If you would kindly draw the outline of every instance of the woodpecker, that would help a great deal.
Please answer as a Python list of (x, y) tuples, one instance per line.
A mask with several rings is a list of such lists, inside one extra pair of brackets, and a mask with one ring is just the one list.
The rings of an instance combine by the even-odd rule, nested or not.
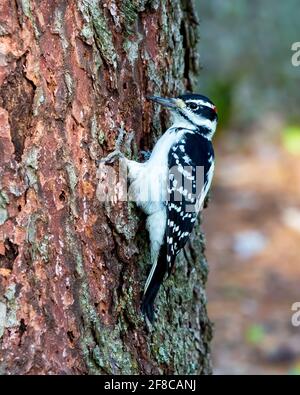
[(146, 226), (149, 233), (150, 245), (150, 254), (152, 267), (145, 284), (141, 309), (147, 321), (154, 322), (154, 302), (160, 287), (166, 275), (170, 275), (177, 255), (187, 242), (194, 226), (198, 213), (202, 209), (204, 200), (211, 185), (214, 169), (214, 152), (211, 140), (216, 130), (218, 117), (216, 107), (207, 97), (197, 94), (186, 94), (173, 98), (163, 98), (154, 95), (147, 98), (170, 110), (172, 117), (172, 124), (157, 141), (149, 158), (143, 163), (126, 159), (117, 149), (105, 159), (107, 163), (118, 157), (122, 156), (126, 162), (130, 184), (130, 192), (136, 203), (147, 215)]

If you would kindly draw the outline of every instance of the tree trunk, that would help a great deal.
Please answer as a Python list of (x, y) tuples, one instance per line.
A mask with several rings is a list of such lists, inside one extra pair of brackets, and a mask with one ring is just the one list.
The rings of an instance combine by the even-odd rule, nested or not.
[(158, 317), (150, 333), (139, 310), (141, 297), (149, 266), (149, 247), (144, 217), (134, 205), (126, 202), (104, 203), (97, 198), (97, 185), (106, 181), (97, 179), (97, 160), (113, 150), (119, 126), (123, 123), (128, 135), (124, 149), (128, 155), (137, 156), (141, 149), (150, 149), (167, 124), (167, 116), (145, 99), (146, 94), (173, 95), (192, 88), (192, 78), (197, 68), (196, 41), (197, 20), (190, 0), (52, 0), (2, 0), (0, 7), (0, 331), (0, 373), (5, 374), (103, 374), (154, 373), (207, 374), (211, 372), (209, 347), (211, 328), (207, 315), (204, 287), (207, 275), (207, 266), (203, 253), (203, 239), (198, 226), (189, 244), (177, 261), (177, 271), (164, 284), (157, 299)]

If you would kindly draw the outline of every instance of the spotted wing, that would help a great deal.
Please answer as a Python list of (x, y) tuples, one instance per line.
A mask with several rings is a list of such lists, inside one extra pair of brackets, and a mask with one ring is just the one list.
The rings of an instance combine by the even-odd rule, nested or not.
[(214, 154), (211, 142), (198, 134), (186, 133), (182, 139), (171, 148), (168, 159), (169, 171), (169, 179), (167, 207), (167, 219), (166, 236), (168, 269), (170, 273), (174, 264), (176, 256), (186, 243), (194, 226), (199, 210), (209, 189), (211, 183), (213, 172), (213, 164)]

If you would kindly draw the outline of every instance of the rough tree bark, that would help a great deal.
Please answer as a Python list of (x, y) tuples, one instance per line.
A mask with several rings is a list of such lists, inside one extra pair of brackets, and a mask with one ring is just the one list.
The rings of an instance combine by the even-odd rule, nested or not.
[(97, 198), (97, 160), (113, 150), (118, 128), (123, 121), (126, 130), (136, 131), (124, 148), (128, 155), (136, 156), (141, 149), (150, 149), (167, 124), (167, 117), (145, 100), (145, 94), (170, 95), (192, 89), (193, 75), (197, 70), (197, 57), (195, 47), (197, 40), (197, 21), (191, 0), (2, 0), (0, 6), (0, 283), (0, 370), (1, 374), (172, 373), (190, 374), (211, 372), (209, 345), (212, 328), (207, 317), (204, 286), (207, 275), (207, 265), (203, 252), (203, 238), (198, 226), (190, 243), (178, 260), (176, 273), (165, 282), (157, 301), (159, 316), (152, 332), (148, 333), (139, 311), (141, 294), (149, 267), (149, 253), (144, 218), (134, 205), (125, 203), (103, 204)]

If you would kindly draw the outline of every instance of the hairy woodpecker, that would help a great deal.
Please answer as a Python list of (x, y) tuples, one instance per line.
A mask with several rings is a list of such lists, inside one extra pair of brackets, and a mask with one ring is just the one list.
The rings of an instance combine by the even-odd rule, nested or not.
[[(151, 259), (152, 267), (145, 285), (142, 303), (142, 312), (151, 323), (154, 318), (154, 301), (166, 274), (170, 274), (175, 262), (175, 258), (186, 243), (194, 226), (198, 212), (202, 209), (205, 197), (210, 187), (214, 170), (214, 153), (211, 140), (215, 132), (217, 124), (217, 113), (215, 105), (205, 96), (197, 94), (187, 94), (174, 98), (164, 98), (153, 96), (148, 98), (172, 111), (173, 121), (171, 127), (160, 137), (147, 161), (142, 164), (125, 158), (130, 181), (130, 189), (138, 206), (146, 213), (147, 217), (146, 223), (150, 238)], [(107, 161), (123, 154), (115, 151), (107, 157)]]

